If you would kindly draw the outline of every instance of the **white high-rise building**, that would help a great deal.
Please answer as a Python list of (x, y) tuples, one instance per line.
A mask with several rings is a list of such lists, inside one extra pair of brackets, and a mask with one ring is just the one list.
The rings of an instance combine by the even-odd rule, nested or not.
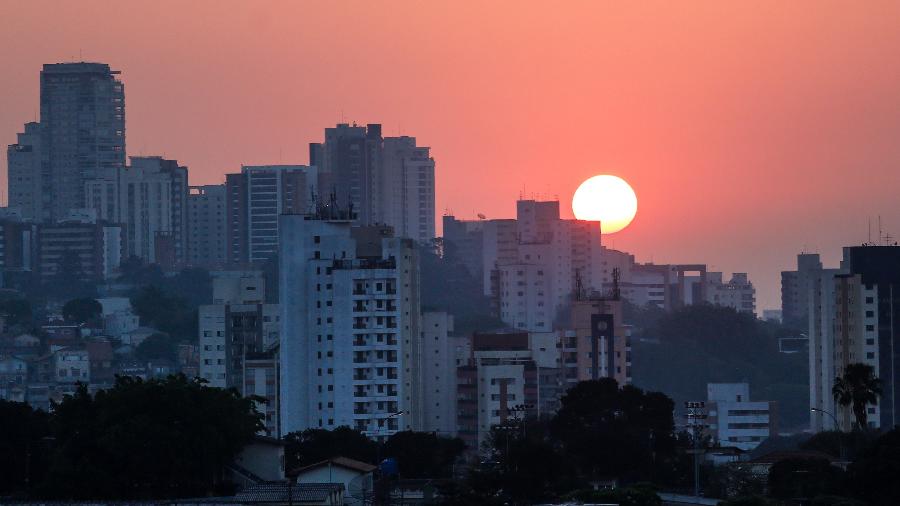
[(420, 362), (421, 339), (418, 258), (413, 240), (393, 237), (389, 227), (355, 227), (347, 215), (332, 220), (309, 215), (282, 215), (279, 220), (279, 237), (281, 328), (280, 364), (281, 372), (281, 433), (321, 427), (329, 429), (344, 425), (357, 429), (372, 437), (382, 438), (404, 429), (420, 429), (422, 425)]
[(520, 200), (517, 204), (517, 225), (518, 237), (515, 261), (497, 260), (494, 268), (500, 276), (495, 295), (498, 301), (500, 317), (506, 324), (522, 330), (545, 332), (552, 330), (557, 317), (570, 303), (577, 290), (587, 293), (602, 287), (600, 227), (598, 223), (559, 219), (559, 201), (540, 202), (531, 200)]
[(421, 326), (422, 344), (422, 407), (423, 415), (422, 430), (427, 432), (432, 431), (447, 437), (457, 434), (457, 419), (457, 349), (465, 345), (467, 339), (453, 336), (453, 316), (444, 312), (423, 312)]
[(429, 153), (430, 147), (417, 147), (415, 137), (384, 137), (381, 173), (378, 178), (381, 188), (379, 193), (380, 201), (380, 216), (384, 223), (393, 227), (397, 236), (410, 238), (421, 244), (430, 242), (435, 236), (435, 162)]
[(243, 393), (245, 361), (251, 356), (270, 350), (278, 344), (279, 318), (278, 304), (265, 304), (265, 286), (262, 273), (257, 271), (223, 271), (212, 273), (213, 289), (213, 304), (199, 306), (198, 311), (198, 340), (200, 351), (199, 374), (211, 386), (226, 388), (236, 388)]

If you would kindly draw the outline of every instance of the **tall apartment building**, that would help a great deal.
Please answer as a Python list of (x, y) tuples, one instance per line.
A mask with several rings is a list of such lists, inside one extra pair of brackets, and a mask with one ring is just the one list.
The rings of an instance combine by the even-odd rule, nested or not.
[(709, 429), (714, 440), (724, 447), (733, 447), (748, 451), (755, 449), (772, 434), (777, 434), (777, 414), (776, 403), (771, 401), (751, 401), (749, 383), (709, 383), (707, 387), (707, 404)]
[(560, 325), (559, 338), (562, 378), (566, 386), (570, 387), (579, 382), (607, 377), (615, 379), (620, 385), (631, 384), (631, 349), (630, 330), (623, 322), (621, 301), (614, 298), (583, 296), (572, 302), (565, 322)]
[(331, 429), (346, 424), (372, 437), (383, 438), (403, 429), (420, 429), (422, 425), (420, 366), (421, 335), (418, 258), (413, 240), (392, 237), (389, 226), (357, 227), (347, 212), (340, 216), (335, 213), (330, 217), (303, 215), (281, 215), (279, 226), (281, 333), (280, 361), (281, 371), (281, 433), (318, 427)]
[(900, 321), (900, 303), (894, 300), (894, 293), (900, 293), (900, 246), (865, 245), (844, 248), (840, 269), (824, 269), (811, 274), (809, 294), (810, 390), (811, 407), (823, 410), (829, 413), (811, 412), (811, 425), (813, 430), (826, 430), (835, 427), (829, 414), (836, 416), (840, 429), (849, 430), (854, 420), (850, 409), (836, 404), (831, 394), (835, 378), (842, 375), (846, 366), (853, 363), (871, 364), (882, 383), (883, 392), (877, 405), (867, 406), (869, 425), (873, 427), (893, 427), (897, 425), (896, 396), (900, 374), (896, 366), (900, 335), (900, 330), (895, 330), (893, 322)]
[(221, 271), (213, 273), (213, 304), (199, 306), (198, 311), (198, 341), (200, 349), (199, 375), (209, 382), (210, 387), (235, 388), (244, 393), (245, 378), (245, 364), (249, 356), (257, 360), (260, 354), (269, 351), (278, 344), (279, 314), (278, 305), (266, 304), (264, 299), (265, 289), (262, 273), (251, 271)]
[(221, 268), (227, 264), (226, 222), (226, 188), (224, 184), (218, 185), (191, 186), (187, 197), (188, 219), (187, 245), (188, 249), (187, 261), (189, 265), (210, 268)]
[(435, 236), (435, 164), (428, 147), (417, 147), (415, 137), (402, 136), (383, 138), (382, 170), (379, 178), (380, 218), (383, 223), (393, 227), (397, 236), (410, 238), (421, 244), (430, 242)]
[(797, 255), (797, 268), (793, 271), (782, 271), (781, 280), (782, 321), (792, 323), (804, 323), (808, 320), (810, 285), (814, 279), (823, 269), (823, 265), (818, 254), (810, 254), (802, 253)]
[(541, 383), (543, 378), (550, 377), (551, 387), (556, 388), (559, 354), (556, 348), (556, 338), (553, 334), (539, 333), (512, 332), (506, 333), (474, 334), (471, 339), (470, 354), (457, 369), (457, 413), (458, 435), (471, 449), (477, 450), (485, 440), (493, 427), (541, 414), (541, 408), (546, 404), (540, 395), (547, 390)]
[(319, 172), (316, 167), (297, 165), (271, 165), (267, 166), (242, 166), (240, 174), (226, 174), (226, 231), (227, 261), (233, 265), (264, 262), (277, 254), (278, 240), (278, 215), (308, 213), (314, 206), (313, 195), (318, 194), (319, 182)]
[(8, 204), (10, 208), (20, 209), (22, 218), (27, 221), (40, 221), (42, 216), (42, 209), (41, 144), (41, 133), (40, 124), (35, 122), (25, 123), (24, 131), (17, 134), (17, 143), (8, 146), (7, 152), (8, 170)]
[[(845, 309), (837, 308), (841, 313), (842, 326), (846, 315), (846, 322), (849, 326), (853, 317), (859, 317), (857, 309), (864, 311), (862, 322), (851, 323), (858, 335), (851, 337), (856, 345), (858, 340), (865, 339), (864, 355), (855, 357), (859, 362), (874, 361), (878, 364), (876, 372), (883, 384), (883, 393), (875, 410), (869, 407), (870, 419), (875, 418), (878, 427), (894, 427), (898, 425), (897, 391), (900, 386), (900, 371), (896, 365), (900, 360), (900, 327), (895, 327), (894, 322), (900, 321), (900, 298), (895, 300), (895, 295), (900, 296), (900, 246), (861, 246), (845, 248), (841, 267), (847, 274), (859, 276), (859, 286), (866, 291), (861, 300), (855, 299), (857, 303), (861, 302), (865, 306), (855, 308), (848, 305)], [(875, 339), (876, 350), (872, 348), (869, 339)], [(863, 324), (863, 335), (859, 335), (859, 323)], [(868, 354), (874, 353), (874, 358)]]
[(90, 281), (110, 278), (118, 268), (122, 259), (122, 227), (116, 224), (98, 223), (93, 212), (89, 212), (84, 216), (72, 216), (54, 224), (48, 223), (39, 225), (37, 239), (36, 259), (40, 274), (45, 280), (60, 273), (64, 269), (77, 271), (80, 278)]
[(427, 432), (431, 431), (447, 437), (455, 435), (457, 431), (456, 417), (457, 407), (457, 351), (465, 345), (466, 338), (453, 336), (453, 316), (443, 312), (423, 312), (421, 321), (422, 393), (422, 430)]
[(111, 70), (107, 64), (81, 62), (49, 64), (44, 65), (40, 77), (40, 97), (41, 161), (40, 184), (41, 221), (59, 221), (72, 209), (86, 208), (95, 209), (99, 220), (117, 221), (117, 175), (125, 166), (125, 118), (124, 87), (117, 77), (118, 71)]
[(310, 143), (310, 164), (319, 168), (323, 175), (320, 187), (323, 195), (334, 195), (338, 205), (343, 208), (351, 207), (359, 223), (364, 225), (385, 224), (393, 227), (396, 236), (410, 238), (420, 243), (430, 242), (435, 236), (435, 161), (430, 155), (430, 148), (417, 146), (415, 137), (383, 137), (381, 124), (369, 124), (365, 126), (339, 124), (334, 127), (325, 129), (324, 143)]
[(840, 269), (822, 269), (809, 275), (807, 286), (808, 322), (810, 389), (810, 407), (819, 411), (810, 411), (810, 426), (813, 431), (836, 430), (833, 419), (825, 413), (836, 414), (836, 409), (832, 389), (835, 378), (846, 364), (835, 363), (835, 321), (837, 302), (835, 277), (841, 273)]
[(346, 209), (351, 208), (359, 222), (366, 225), (378, 223), (383, 223), (383, 217), (379, 211), (379, 204), (381, 200), (379, 177), (382, 165), (383, 143), (381, 124), (370, 124), (366, 126), (359, 126), (355, 124), (339, 124), (332, 128), (325, 128), (324, 143), (310, 143), (310, 164), (317, 167), (329, 176), (321, 187), (323, 194), (334, 194), (338, 205)]
[(121, 207), (120, 217), (126, 231), (126, 248), (128, 253), (151, 263), (157, 263), (169, 267), (186, 263), (188, 215), (187, 203), (188, 197), (188, 170), (176, 161), (164, 159), (158, 156), (131, 157), (131, 166), (121, 172), (119, 184)]

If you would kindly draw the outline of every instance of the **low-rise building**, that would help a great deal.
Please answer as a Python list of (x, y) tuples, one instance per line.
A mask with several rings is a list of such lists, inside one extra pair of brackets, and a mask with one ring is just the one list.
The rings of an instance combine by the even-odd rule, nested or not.
[(91, 377), (91, 366), (89, 354), (86, 349), (63, 348), (53, 353), (54, 381), (58, 383), (90, 383)]
[(751, 401), (749, 383), (712, 383), (707, 385), (708, 397), (708, 422), (711, 435), (720, 446), (726, 446), (748, 451), (755, 448), (772, 434), (776, 434), (776, 424), (777, 418), (776, 403), (772, 401)]

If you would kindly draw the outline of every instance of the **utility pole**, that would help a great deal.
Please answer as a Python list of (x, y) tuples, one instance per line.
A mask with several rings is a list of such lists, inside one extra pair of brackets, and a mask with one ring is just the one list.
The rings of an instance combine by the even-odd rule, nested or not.
[(694, 497), (700, 497), (700, 485), (699, 472), (700, 468), (699, 459), (702, 450), (700, 447), (700, 439), (702, 434), (702, 430), (706, 427), (705, 421), (708, 415), (707, 414), (704, 401), (686, 401), (684, 404), (687, 411), (688, 424), (691, 429), (691, 434), (693, 442), (694, 466)]

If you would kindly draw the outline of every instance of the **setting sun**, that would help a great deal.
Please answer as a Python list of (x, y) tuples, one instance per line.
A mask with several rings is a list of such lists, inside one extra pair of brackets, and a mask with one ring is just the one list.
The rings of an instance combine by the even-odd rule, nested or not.
[(572, 201), (572, 206), (575, 217), (580, 220), (593, 221), (600, 221), (602, 234), (610, 234), (620, 231), (628, 226), (634, 218), (637, 210), (637, 200), (635, 192), (627, 182), (617, 176), (607, 175), (598, 175), (588, 179), (581, 184), (574, 194)]

